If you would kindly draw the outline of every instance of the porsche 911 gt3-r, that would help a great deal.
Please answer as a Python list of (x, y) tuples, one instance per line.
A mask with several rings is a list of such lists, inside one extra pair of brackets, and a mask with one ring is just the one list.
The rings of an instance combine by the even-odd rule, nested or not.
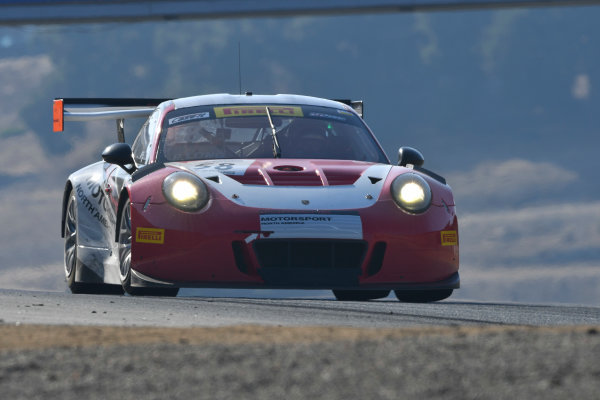
[[(443, 178), (423, 168), (423, 155), (408, 146), (400, 148), (398, 165), (392, 165), (362, 117), (362, 103), (292, 95), (234, 95), (218, 94), (175, 99), (59, 99), (54, 101), (54, 131), (63, 131), (65, 121), (116, 120), (119, 142), (107, 147), (102, 154), (103, 160), (76, 171), (67, 178), (62, 206), (62, 234), (65, 239), (65, 271), (68, 288), (75, 293), (120, 293), (173, 296), (183, 287), (214, 288), (329, 289), (341, 300), (365, 300), (386, 297), (392, 289), (400, 301), (437, 301), (448, 297), (460, 286), (457, 219), (452, 191)], [(147, 118), (131, 146), (125, 143), (123, 121), (129, 118)]]

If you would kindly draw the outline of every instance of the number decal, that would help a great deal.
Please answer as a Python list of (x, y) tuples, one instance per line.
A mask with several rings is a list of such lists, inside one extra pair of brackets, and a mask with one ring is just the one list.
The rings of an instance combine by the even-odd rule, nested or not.
[(220, 161), (205, 161), (194, 165), (193, 169), (198, 172), (205, 173), (207, 172), (220, 173), (228, 175), (244, 175), (246, 170), (250, 164), (252, 164), (253, 160), (230, 160), (224, 161), (218, 160)]
[(232, 169), (235, 164), (231, 163), (219, 163), (215, 168), (215, 169), (220, 170), (227, 170)]

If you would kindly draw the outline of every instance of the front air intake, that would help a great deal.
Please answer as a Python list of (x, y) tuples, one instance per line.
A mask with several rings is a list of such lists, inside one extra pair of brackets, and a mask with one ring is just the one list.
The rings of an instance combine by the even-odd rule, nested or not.
[(254, 249), (260, 266), (264, 268), (307, 268), (330, 269), (360, 268), (364, 257), (367, 245), (365, 241), (301, 240), (285, 240), (274, 239), (270, 240), (258, 240), (254, 242)]
[(386, 242), (378, 242), (374, 245), (369, 262), (367, 266), (367, 272), (368, 276), (373, 276), (381, 270), (386, 249)]

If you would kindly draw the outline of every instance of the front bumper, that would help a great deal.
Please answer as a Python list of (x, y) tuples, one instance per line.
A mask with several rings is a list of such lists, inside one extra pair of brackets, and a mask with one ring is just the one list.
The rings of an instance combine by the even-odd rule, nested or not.
[(308, 279), (299, 279), (293, 283), (283, 284), (257, 284), (250, 282), (191, 282), (187, 281), (183, 282), (161, 281), (147, 276), (137, 271), (132, 271), (131, 285), (135, 287), (189, 288), (254, 289), (289, 289), (312, 290), (326, 289), (341, 290), (390, 290), (413, 291), (433, 291), (460, 288), (460, 277), (459, 272), (456, 272), (449, 277), (440, 281), (421, 283), (386, 283), (363, 285), (344, 285), (341, 279), (337, 280), (335, 285), (328, 285), (324, 286), (315, 283), (315, 271), (306, 270)]
[[(316, 216), (337, 213), (359, 214), (362, 224), (362, 236), (361, 240), (304, 238), (274, 239), (260, 231), (259, 215), (275, 213), (279, 210), (263, 210), (238, 206), (225, 199), (216, 198), (204, 213), (181, 213), (166, 204), (132, 204), (132, 226), (135, 233), (137, 228), (161, 230), (160, 240), (142, 242), (134, 240), (132, 244), (132, 286), (159, 286), (225, 288), (337, 289), (379, 289), (424, 290), (454, 289), (460, 287), (457, 221), (453, 207), (432, 207), (425, 214), (416, 216), (401, 212), (390, 202), (379, 202), (371, 207), (357, 210), (331, 211), (312, 211)], [(443, 232), (455, 232), (456, 244), (443, 243)]]

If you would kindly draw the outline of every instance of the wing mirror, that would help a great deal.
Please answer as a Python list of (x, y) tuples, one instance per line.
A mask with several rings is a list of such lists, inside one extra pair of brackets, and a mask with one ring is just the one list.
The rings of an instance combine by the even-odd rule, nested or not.
[(108, 163), (118, 165), (131, 175), (137, 168), (133, 159), (131, 147), (126, 143), (116, 143), (111, 145), (110, 145), (103, 151), (102, 156), (103, 160)]
[(401, 147), (399, 150), (399, 158), (398, 165), (402, 166), (406, 166), (410, 164), (417, 167), (421, 167), (424, 163), (424, 157), (421, 152), (411, 147)]

